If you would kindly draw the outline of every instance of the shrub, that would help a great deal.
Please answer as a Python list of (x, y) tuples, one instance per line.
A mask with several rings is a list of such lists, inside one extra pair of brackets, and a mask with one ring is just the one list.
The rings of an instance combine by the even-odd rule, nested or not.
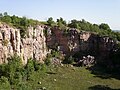
[(8, 71), (11, 73), (13, 73), (17, 71), (20, 71), (22, 68), (23, 67), (21, 58), (16, 54), (15, 55), (10, 57), (9, 59), (8, 57)]
[(34, 67), (35, 71), (39, 71), (42, 70), (43, 66), (43, 64), (38, 62), (39, 61), (34, 61)]
[(22, 82), (22, 72), (21, 74), (23, 66), (22, 63), (21, 59), (16, 53), (15, 55), (10, 57), (9, 59), (8, 57), (8, 63), (7, 67), (9, 68), (5, 68), (6, 70), (7, 75), (8, 73), (8, 78), (11, 85), (17, 85)]
[(0, 66), (0, 76), (3, 76), (8, 77), (9, 76), (8, 69), (8, 65), (7, 64), (3, 64), (1, 65)]
[(50, 54), (49, 53), (44, 61), (44, 62), (48, 67), (51, 63), (51, 61), (52, 55)]
[(26, 66), (26, 70), (29, 72), (33, 72), (35, 70), (34, 65), (34, 63), (32, 59), (30, 57), (30, 60), (29, 58)]
[(32, 73), (35, 71), (34, 64), (33, 60), (31, 58), (29, 59), (28, 60), (27, 64), (25, 68), (26, 70), (25, 69), (27, 76), (27, 80), (31, 80), (33, 78), (30, 78)]
[(40, 70), (44, 72), (48, 71), (47, 70), (47, 66), (45, 64), (41, 64), (41, 69)]
[(68, 64), (73, 64), (74, 60), (75, 59), (71, 56), (69, 57), (65, 57), (65, 60), (62, 62)]
[(0, 81), (0, 90), (4, 89), (5, 90), (10, 90), (10, 84), (8, 80), (9, 79), (3, 76), (1, 76)]

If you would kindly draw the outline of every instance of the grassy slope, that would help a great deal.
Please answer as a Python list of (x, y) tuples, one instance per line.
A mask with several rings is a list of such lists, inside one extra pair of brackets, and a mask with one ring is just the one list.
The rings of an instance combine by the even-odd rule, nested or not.
[[(95, 77), (95, 75), (91, 74), (90, 71), (86, 70), (85, 68), (77, 67), (69, 67), (63, 66), (65, 67), (60, 67), (53, 70), (51, 71), (54, 72), (55, 73), (47, 72), (49, 73), (36, 72), (31, 76), (33, 76), (33, 80), (28, 82), (27, 81), (27, 86), (35, 90), (39, 90), (41, 87), (45, 87), (48, 90), (101, 90), (102, 87), (102, 90), (107, 90), (120, 89), (120, 80), (118, 80), (113, 78), (109, 79), (102, 79), (98, 77)], [(98, 87), (95, 85), (99, 85)], [(41, 83), (41, 84), (38, 83), (42, 82)], [(103, 89), (106, 88), (108, 89)]]

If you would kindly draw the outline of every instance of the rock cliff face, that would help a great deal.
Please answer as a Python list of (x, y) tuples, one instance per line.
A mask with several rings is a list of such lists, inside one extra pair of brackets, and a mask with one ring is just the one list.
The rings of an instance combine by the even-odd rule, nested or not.
[[(47, 47), (51, 49), (56, 49), (62, 52), (67, 55), (73, 55), (78, 52), (92, 55), (99, 57), (99, 59), (107, 58), (105, 57), (109, 56), (110, 51), (114, 50), (115, 45), (116, 45), (115, 41), (108, 37), (101, 37), (95, 34), (88, 32), (80, 32), (75, 29), (69, 29), (68, 31), (62, 30), (61, 30), (57, 27), (52, 28), (48, 28), (42, 25), (42, 26), (39, 25), (35, 27), (36, 28), (30, 27), (28, 28), (26, 38), (21, 38), (20, 35), (20, 30), (18, 29), (13, 28), (5, 24), (0, 24), (0, 63), (7, 63), (7, 58), (15, 53), (16, 53), (22, 58), (23, 62), (23, 64), (26, 64), (28, 59), (31, 58), (32, 58), (41, 62), (43, 62), (43, 59), (46, 57), (47, 53)], [(47, 30), (47, 35), (45, 35), (44, 30)]]
[(116, 40), (115, 42), (112, 38), (104, 36), (104, 37), (99, 36), (99, 35), (88, 32), (81, 32), (80, 35), (80, 50), (81, 52), (85, 52), (86, 53), (87, 51), (87, 54), (91, 54), (97, 57), (97, 59), (102, 60), (107, 59), (105, 58), (109, 57), (110, 52), (114, 50), (116, 46)]
[(96, 56), (100, 59), (101, 57), (102, 59), (108, 57), (110, 52), (111, 51), (113, 50), (116, 44), (116, 42), (112, 39), (108, 37), (101, 37), (98, 35), (93, 33), (87, 32), (80, 32), (75, 29), (69, 29), (67, 32), (67, 34), (64, 30), (60, 30), (58, 29), (60, 28), (56, 27), (52, 29), (51, 28), (51, 33), (52, 34), (48, 35), (47, 40), (47, 46), (49, 46), (51, 48), (56, 48), (63, 52), (65, 54), (69, 55), (73, 55), (78, 52), (82, 53), (80, 54), (88, 55), (88, 54)]
[(27, 63), (27, 59), (32, 58), (37, 60), (41, 62), (42, 62), (42, 61), (46, 56), (47, 52), (46, 47), (46, 39), (43, 33), (44, 27), (45, 26), (36, 26), (36, 27), (34, 30), (33, 27), (29, 27), (27, 31), (27, 35), (24, 39), (20, 37), (20, 31), (19, 29), (15, 29), (5, 24), (0, 24), (0, 63), (7, 63), (7, 58), (12, 55), (16, 53), (18, 55), (22, 58), (23, 62), (23, 64), (26, 64)]
[(79, 51), (80, 50), (79, 46), (80, 46), (79, 38), (79, 34), (78, 34), (77, 30), (73, 29), (69, 29), (66, 33), (64, 30), (61, 30), (57, 27), (51, 29), (51, 34), (47, 36), (47, 46), (51, 48), (57, 49), (61, 51), (65, 54), (74, 54), (74, 53)]

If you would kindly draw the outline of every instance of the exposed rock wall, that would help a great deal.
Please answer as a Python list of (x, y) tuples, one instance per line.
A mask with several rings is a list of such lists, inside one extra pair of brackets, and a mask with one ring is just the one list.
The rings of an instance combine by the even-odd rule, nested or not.
[(23, 64), (26, 64), (28, 59), (31, 58), (35, 59), (41, 62), (42, 62), (44, 58), (45, 58), (47, 53), (46, 46), (46, 39), (43, 32), (44, 28), (44, 26), (40, 26), (38, 25), (34, 30), (33, 27), (29, 27), (27, 31), (27, 35), (24, 39), (20, 37), (20, 30), (18, 29), (13, 28), (5, 24), (0, 24), (0, 63), (7, 63), (7, 58), (15, 53), (21, 57), (23, 61)]
[(116, 41), (115, 41), (111, 38), (106, 36), (102, 37), (96, 34), (95, 34), (88, 32), (81, 32), (80, 35), (80, 51), (83, 52), (88, 52), (86, 53), (91, 54), (97, 56), (99, 60), (105, 59), (105, 58), (109, 57), (110, 52), (114, 50), (116, 45)]
[[(67, 55), (73, 55), (77, 52), (86, 53), (94, 55), (98, 55), (102, 59), (107, 57), (108, 56), (109, 56), (110, 51), (112, 51), (114, 49), (115, 45), (116, 44), (114, 40), (108, 37), (101, 37), (96, 34), (95, 34), (88, 32), (80, 32), (75, 29), (69, 29), (68, 31), (62, 30), (61, 30), (57, 27), (52, 28), (48, 28), (44, 26), (41, 26), (39, 25), (34, 28), (33, 27), (29, 27), (27, 31), (26, 38), (21, 38), (20, 35), (20, 30), (18, 29), (13, 28), (5, 24), (0, 24), (0, 63), (7, 63), (7, 58), (15, 53), (16, 53), (22, 58), (23, 62), (23, 64), (26, 64), (28, 59), (31, 58), (32, 58), (41, 62), (43, 62), (43, 59), (46, 57), (47, 53), (47, 47), (56, 49), (62, 52)], [(46, 36), (44, 33), (45, 31), (43, 30), (47, 30), (48, 34)]]
[(74, 29), (69, 29), (66, 34), (64, 30), (61, 30), (57, 27), (54, 28), (52, 28), (51, 31), (52, 34), (48, 35), (47, 38), (47, 46), (51, 48), (58, 49), (64, 53), (65, 54), (74, 54), (74, 53), (79, 51), (80, 47), (79, 49), (79, 42), (80, 44), (79, 40), (79, 36), (78, 32)]
[(37, 26), (34, 30), (33, 27), (29, 27), (28, 30), (28, 34), (27, 38), (23, 39), (22, 40), (22, 46), (21, 51), (22, 49), (21, 53), (23, 57), (24, 63), (27, 63), (27, 59), (32, 58), (41, 62), (43, 62), (43, 60), (46, 56), (47, 52), (46, 45), (46, 39), (43, 32), (44, 28), (44, 26)]
[[(51, 48), (56, 48), (63, 52), (65, 54), (69, 55), (73, 55), (77, 52), (89, 54), (91, 55), (91, 54), (103, 59), (103, 58), (107, 58), (105, 57), (109, 56), (110, 51), (114, 49), (116, 42), (112, 39), (108, 37), (100, 37), (99, 35), (89, 32), (83, 32), (85, 31), (80, 32), (75, 29), (71, 29), (67, 31), (67, 32), (66, 34), (64, 30), (59, 30), (59, 28), (58, 27), (52, 28), (51, 31), (52, 34), (48, 35), (47, 38), (47, 46), (49, 46)], [(57, 45), (58, 47), (55, 46)]]

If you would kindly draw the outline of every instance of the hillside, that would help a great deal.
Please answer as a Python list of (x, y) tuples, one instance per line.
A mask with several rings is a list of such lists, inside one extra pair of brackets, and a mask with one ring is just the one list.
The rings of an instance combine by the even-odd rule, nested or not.
[[(35, 90), (40, 89), (45, 90), (45, 88), (52, 90), (52, 88), (56, 90), (60, 90), (64, 89), (64, 86), (58, 86), (64, 84), (66, 89), (75, 90), (79, 90), (81, 87), (84, 90), (90, 89), (91, 90), (98, 90), (102, 88), (104, 90), (118, 90), (120, 83), (119, 81), (120, 77), (118, 76), (120, 71), (120, 33), (111, 30), (108, 24), (103, 23), (99, 25), (90, 23), (84, 20), (72, 20), (68, 24), (62, 17), (55, 22), (51, 16), (46, 22), (42, 22), (37, 20), (29, 19), (25, 17), (11, 16), (6, 13), (0, 14), (0, 72), (0, 81), (1, 85), (1, 89), (5, 88), (9, 90), (10, 88), (14, 90), (15, 89), (23, 89), (25, 88), (30, 90), (35, 89)], [(68, 83), (73, 86), (68, 87), (67, 83)], [(53, 83), (50, 79), (55, 78)], [(65, 73), (65, 76), (60, 76)], [(112, 80), (107, 79), (112, 77)], [(106, 77), (106, 80), (102, 79)], [(74, 84), (72, 85), (72, 79)], [(43, 82), (45, 84), (40, 84)], [(54, 81), (56, 83), (53, 85)], [(80, 79), (77, 78), (80, 76)], [(60, 81), (63, 79), (63, 82)], [(85, 83), (89, 83), (85, 85)], [(51, 82), (47, 83), (44, 82)], [(111, 83), (114, 82), (115, 84)], [(77, 86), (82, 85), (79, 87)], [(56, 87), (50, 87), (55, 86)]]

